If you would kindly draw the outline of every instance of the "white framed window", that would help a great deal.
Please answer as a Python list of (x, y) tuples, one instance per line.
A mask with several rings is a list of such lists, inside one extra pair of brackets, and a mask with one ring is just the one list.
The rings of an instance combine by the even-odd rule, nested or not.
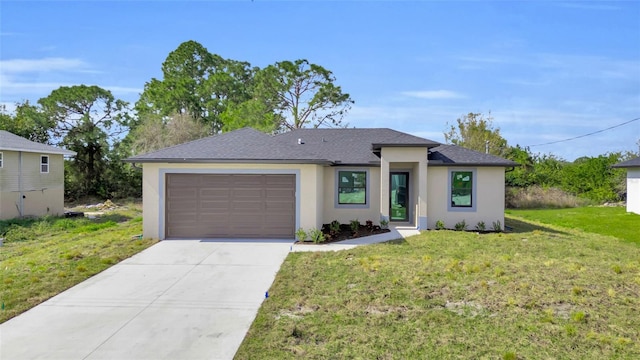
[(476, 184), (477, 182), (475, 169), (456, 169), (449, 171), (449, 179), (448, 194), (449, 202), (448, 207), (449, 211), (476, 211), (476, 197), (477, 189)]
[(3, 154), (4, 153), (0, 152), (0, 168), (3, 168)]
[(365, 169), (337, 169), (336, 172), (335, 203), (335, 207), (360, 208), (369, 208), (369, 171)]
[(49, 173), (49, 156), (47, 155), (41, 155), (40, 160), (40, 172), (43, 173)]

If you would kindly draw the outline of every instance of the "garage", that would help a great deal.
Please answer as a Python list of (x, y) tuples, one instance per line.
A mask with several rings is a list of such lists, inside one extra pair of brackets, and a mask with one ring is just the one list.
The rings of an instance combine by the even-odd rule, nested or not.
[(167, 238), (293, 238), (296, 224), (295, 175), (283, 174), (198, 174), (170, 173), (166, 175), (165, 234)]

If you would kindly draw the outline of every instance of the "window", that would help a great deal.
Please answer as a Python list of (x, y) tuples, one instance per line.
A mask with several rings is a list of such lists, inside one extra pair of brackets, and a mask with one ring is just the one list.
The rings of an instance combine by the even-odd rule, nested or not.
[(367, 204), (367, 196), (366, 192), (367, 180), (367, 171), (338, 171), (338, 204), (344, 204), (363, 205)]
[(451, 207), (473, 208), (473, 171), (451, 171)]
[(0, 168), (4, 167), (3, 166), (3, 154), (4, 153), (0, 152)]
[(41, 173), (49, 173), (49, 156), (45, 155), (41, 155), (40, 170)]

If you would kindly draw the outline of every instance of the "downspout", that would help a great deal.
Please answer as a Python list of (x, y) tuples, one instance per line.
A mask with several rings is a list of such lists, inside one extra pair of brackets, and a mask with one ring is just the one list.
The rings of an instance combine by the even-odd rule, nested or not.
[(19, 190), (19, 214), (21, 218), (24, 216), (24, 212), (23, 208), (24, 204), (24, 195), (22, 187), (22, 151), (19, 151), (19, 166), (18, 170)]

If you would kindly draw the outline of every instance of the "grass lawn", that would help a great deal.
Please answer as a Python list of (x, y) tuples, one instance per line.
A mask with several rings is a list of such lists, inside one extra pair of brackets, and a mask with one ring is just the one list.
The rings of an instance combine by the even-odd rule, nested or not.
[(360, 247), (352, 250), (324, 253), (291, 253), (285, 261), (237, 354), (236, 359), (279, 359), (298, 358), (321, 359), (437, 359), (441, 358), (490, 359), (600, 359), (607, 358), (640, 359), (640, 246), (611, 237), (509, 218), (506, 224), (515, 230), (506, 234), (478, 234), (471, 232), (429, 231), (399, 242)]
[(628, 213), (624, 207), (581, 207), (577, 208), (553, 209), (516, 210), (510, 209), (505, 213), (521, 218), (547, 224), (553, 224), (567, 228), (578, 229), (588, 232), (611, 236), (640, 245), (640, 215), (632, 213)]
[(132, 236), (142, 233), (142, 219), (138, 208), (130, 208), (110, 212), (94, 220), (86, 218), (45, 218), (32, 220), (0, 221), (0, 234), (5, 234), (4, 246), (0, 247), (0, 298), (3, 308), (0, 312), (0, 323), (5, 321), (23, 312), (57, 294), (152, 245), (155, 241), (148, 239), (132, 239)]

